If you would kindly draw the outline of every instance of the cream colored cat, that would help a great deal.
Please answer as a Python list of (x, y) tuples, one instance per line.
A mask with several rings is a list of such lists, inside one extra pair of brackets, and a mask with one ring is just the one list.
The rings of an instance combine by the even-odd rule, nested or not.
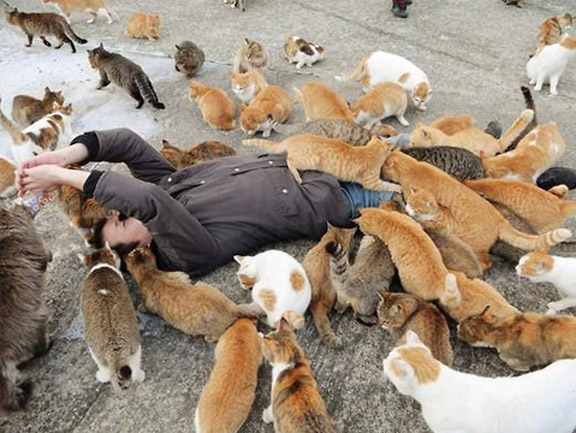
[(58, 8), (67, 19), (70, 20), (70, 16), (72, 12), (82, 12), (86, 11), (90, 13), (91, 17), (87, 22), (87, 23), (91, 24), (95, 22), (98, 16), (99, 10), (104, 10), (108, 18), (108, 24), (112, 24), (114, 21), (119, 19), (118, 14), (112, 10), (106, 0), (42, 0), (44, 4), (54, 4), (56, 8)]
[(346, 101), (341, 96), (328, 86), (324, 84), (315, 82), (308, 82), (297, 92), (298, 98), (303, 102), (307, 122), (322, 119), (339, 119), (354, 122), (354, 116), (350, 110)]
[(159, 39), (160, 19), (158, 15), (139, 13), (134, 13), (128, 21), (125, 33), (127, 37), (139, 39), (146, 39), (153, 41)]

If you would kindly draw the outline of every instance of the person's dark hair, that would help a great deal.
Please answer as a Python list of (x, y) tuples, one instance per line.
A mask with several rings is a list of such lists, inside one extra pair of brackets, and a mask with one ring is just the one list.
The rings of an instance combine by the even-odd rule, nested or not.
[[(107, 223), (108, 219), (101, 219), (96, 225), (93, 229), (93, 241), (94, 247), (99, 249), (104, 247), (105, 243), (103, 236), (103, 226)], [(121, 243), (116, 245), (111, 248), (116, 251), (122, 260), (132, 251), (140, 245), (136, 240), (135, 242), (125, 243)], [(126, 219), (124, 216), (121, 220)], [(122, 218), (121, 214), (119, 218)]]

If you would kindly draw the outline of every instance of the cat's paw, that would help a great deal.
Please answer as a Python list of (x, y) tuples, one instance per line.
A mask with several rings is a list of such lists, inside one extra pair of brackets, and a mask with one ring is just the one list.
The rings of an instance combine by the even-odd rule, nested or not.
[(98, 370), (96, 374), (96, 379), (101, 383), (108, 383), (110, 380), (110, 373), (106, 371), (100, 370)]
[(143, 370), (139, 369), (135, 374), (134, 377), (135, 381), (140, 383), (144, 381), (145, 379), (145, 373)]
[(551, 308), (550, 308), (546, 311), (545, 315), (556, 315), (557, 313), (557, 311)]
[(272, 407), (270, 406), (264, 410), (262, 415), (262, 419), (264, 423), (268, 424), (273, 422), (273, 416)]

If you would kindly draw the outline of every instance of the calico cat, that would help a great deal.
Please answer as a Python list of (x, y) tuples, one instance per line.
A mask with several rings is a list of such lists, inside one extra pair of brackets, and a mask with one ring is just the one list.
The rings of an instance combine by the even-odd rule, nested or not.
[(527, 74), (531, 84), (535, 86), (534, 91), (541, 91), (543, 84), (550, 83), (550, 93), (555, 96), (558, 95), (557, 87), (560, 79), (564, 72), (570, 59), (576, 56), (576, 38), (565, 35), (560, 42), (543, 47), (540, 52), (529, 60), (526, 67)]
[(272, 391), (271, 404), (263, 413), (262, 418), (265, 423), (274, 423), (275, 433), (307, 433), (312, 432), (337, 433), (338, 430), (327, 411), (326, 406), (321, 396), (310, 365), (298, 343), (292, 328), (286, 320), (282, 320), (278, 330), (270, 333), (263, 338), (263, 355), (272, 367)]
[(188, 96), (190, 100), (197, 99), (198, 105), (204, 120), (208, 125), (214, 129), (229, 131), (235, 129), (235, 109), (233, 101), (226, 94), (223, 90), (207, 86), (197, 81), (191, 81), (189, 87)]
[(297, 170), (316, 170), (325, 172), (343, 181), (360, 183), (364, 188), (379, 191), (399, 191), (399, 186), (382, 180), (379, 176), (381, 168), (391, 151), (389, 144), (375, 137), (365, 146), (353, 147), (342, 141), (308, 134), (303, 134), (288, 138), (278, 143), (265, 140), (254, 139), (250, 140), (243, 140), (243, 144), (262, 148), (272, 153), (278, 153), (287, 152), (286, 162), (295, 179), (299, 183), (303, 182)]
[(250, 319), (243, 318), (235, 321), (222, 335), (215, 348), (215, 363), (208, 382), (204, 387), (196, 408), (194, 423), (196, 433), (214, 433), (237, 432), (245, 422), (251, 410), (256, 394), (258, 369), (262, 361), (262, 342), (255, 325)]
[(140, 366), (141, 362), (141, 351), (140, 336), (137, 317), (125, 282), (119, 269), (120, 265), (120, 259), (106, 243), (106, 247), (85, 257), (81, 256), (89, 271), (84, 283), (84, 289), (82, 294), (81, 307), (85, 325), (84, 335), (91, 355), (98, 367), (96, 377), (99, 382), (105, 383), (110, 382), (116, 392), (120, 393), (129, 389), (136, 382), (143, 382), (145, 375)]
[(536, 181), (537, 186), (545, 190), (548, 190), (559, 185), (565, 185), (569, 190), (576, 189), (576, 170), (562, 167), (551, 167), (539, 176)]
[(406, 93), (402, 87), (395, 83), (382, 83), (377, 86), (352, 104), (350, 108), (354, 116), (357, 123), (369, 129), (382, 120), (389, 117), (394, 116), (402, 126), (409, 126), (408, 121), (404, 118), (404, 114), (407, 108), (408, 100)]
[(99, 90), (104, 88), (112, 82), (127, 91), (133, 99), (138, 102), (136, 108), (139, 109), (143, 106), (145, 98), (155, 109), (165, 109), (165, 105), (160, 102), (149, 78), (140, 66), (120, 54), (109, 52), (104, 49), (103, 44), (100, 44), (100, 46), (92, 50), (87, 50), (90, 64), (92, 68), (99, 71), (100, 75), (100, 79), (99, 84), (96, 89)]
[(337, 299), (337, 294), (331, 278), (331, 256), (326, 252), (326, 247), (329, 243), (334, 242), (341, 246), (347, 255), (350, 250), (350, 246), (356, 229), (335, 228), (329, 224), (327, 231), (321, 239), (307, 254), (303, 262), (303, 265), (310, 280), (312, 291), (312, 296), (309, 308), (317, 330), (324, 343), (331, 347), (339, 347), (341, 343), (340, 339), (333, 331), (327, 314), (333, 309)]
[(574, 337), (576, 330), (576, 318), (569, 315), (546, 315), (534, 313), (517, 313), (504, 318), (497, 317), (490, 312), (491, 307), (487, 306), (481, 314), (467, 318), (458, 325), (458, 338), (476, 347), (491, 347), (497, 349), (500, 357), (512, 370), (524, 372), (534, 367), (546, 365), (559, 359), (576, 358), (576, 341)]
[(384, 374), (401, 394), (413, 397), (421, 406), (423, 418), (433, 433), (459, 432), (474, 433), (509, 433), (513, 432), (532, 433), (552, 432), (557, 433), (572, 433), (576, 425), (576, 415), (573, 410), (576, 400), (576, 360), (559, 361), (542, 370), (516, 377), (485, 378), (453, 370), (436, 360), (414, 332), (408, 332), (407, 344), (393, 349), (384, 362)]
[(548, 313), (553, 314), (568, 308), (576, 307), (576, 281), (574, 277), (576, 270), (576, 258), (572, 257), (562, 257), (550, 255), (546, 252), (542, 251), (537, 251), (529, 253), (521, 258), (516, 268), (516, 272), (520, 277), (524, 277), (534, 283), (550, 283), (555, 286), (562, 297), (560, 301), (548, 303)]
[(389, 250), (382, 241), (371, 236), (364, 236), (361, 242), (353, 266), (349, 265), (347, 250), (345, 246), (333, 241), (326, 244), (326, 252), (332, 256), (330, 267), (330, 277), (337, 294), (336, 310), (342, 314), (349, 306), (353, 310), (355, 319), (367, 325), (374, 325), (378, 322), (375, 316), (378, 303), (378, 291), (388, 290), (395, 274), (395, 268)]
[(205, 60), (205, 53), (197, 45), (190, 41), (186, 40), (175, 46), (176, 48), (176, 52), (174, 56), (175, 62), (175, 67), (176, 71), (184, 73), (188, 79), (192, 78), (201, 68)]
[(396, 346), (406, 344), (406, 336), (409, 331), (416, 333), (424, 344), (431, 352), (435, 359), (448, 366), (452, 365), (453, 353), (450, 341), (450, 331), (443, 315), (432, 303), (426, 302), (414, 295), (405, 293), (393, 293), (381, 291), (377, 293), (380, 299), (377, 309), (379, 327), (389, 331), (396, 340)]
[(257, 69), (266, 69), (269, 64), (269, 56), (266, 48), (261, 43), (245, 38), (245, 44), (238, 49), (233, 63), (233, 73), (243, 73), (248, 71), (250, 67)]
[(419, 161), (428, 163), (453, 176), (460, 181), (471, 179), (481, 179), (485, 177), (485, 174), (481, 158), (468, 150), (463, 148), (448, 146), (437, 146), (433, 147), (414, 147), (401, 150), (406, 154)]
[(269, 137), (273, 129), (275, 124), (284, 123), (290, 116), (292, 111), (293, 101), (288, 92), (280, 86), (272, 85), (266, 87), (254, 97), (250, 105), (240, 104), (241, 115), (240, 120), (241, 129), (247, 134), (252, 135), (262, 130), (263, 137)]
[(141, 39), (146, 39), (153, 41), (159, 39), (159, 35), (160, 19), (158, 15), (139, 13), (135, 13), (129, 18), (125, 34), (127, 37)]
[(268, 86), (266, 79), (262, 73), (259, 70), (249, 67), (246, 73), (239, 73), (231, 72), (230, 77), (232, 89), (234, 93), (243, 103), (250, 104), (257, 94)]
[(64, 106), (64, 98), (61, 91), (53, 92), (49, 87), (45, 87), (44, 96), (42, 100), (37, 99), (31, 96), (25, 95), (18, 95), (14, 97), (12, 104), (12, 109), (11, 116), (14, 122), (24, 128), (28, 127), (48, 114), (53, 113), (55, 104), (58, 106)]
[(21, 377), (18, 365), (35, 357), (45, 354), (50, 347), (46, 331), (47, 313), (43, 297), (45, 271), (52, 255), (46, 250), (29, 214), (22, 206), (1, 204), (0, 209), (0, 283), (0, 356), (0, 413), (23, 409), (29, 399), (32, 389), (31, 382)]
[(112, 10), (106, 0), (42, 0), (44, 4), (54, 4), (69, 21), (72, 12), (82, 12), (86, 11), (90, 13), (91, 17), (86, 23), (90, 24), (94, 23), (97, 19), (99, 10), (103, 9), (108, 17), (108, 24), (112, 24), (114, 21), (119, 19), (118, 14)]
[(267, 314), (266, 325), (277, 329), (280, 321), (284, 316), (294, 328), (299, 329), (304, 326), (304, 315), (310, 303), (312, 293), (310, 283), (302, 265), (290, 255), (278, 250), (269, 250), (254, 256), (234, 256), (234, 260), (240, 265), (237, 274), (238, 279), (243, 289), (248, 290), (252, 289), (252, 296), (253, 302), (260, 306)]
[(364, 92), (367, 92), (383, 82), (394, 82), (400, 85), (409, 93), (416, 108), (422, 111), (426, 111), (426, 105), (431, 98), (432, 90), (428, 79), (425, 73), (419, 68), (411, 62), (403, 57), (393, 54), (381, 51), (375, 51), (365, 56), (357, 67), (349, 74), (343, 77), (334, 77), (339, 81), (356, 81), (360, 79)]
[(552, 123), (538, 126), (534, 129), (521, 140), (516, 148), (503, 154), (491, 157), (481, 155), (482, 162), (487, 177), (493, 177), (520, 180), (531, 183), (535, 182), (539, 175), (552, 166), (558, 158), (562, 156), (566, 147), (565, 143), (556, 125), (553, 121)]
[(261, 317), (263, 312), (257, 305), (251, 304), (237, 305), (216, 288), (200, 281), (193, 285), (187, 274), (180, 272), (162, 272), (157, 267), (155, 257), (149, 247), (141, 247), (134, 250), (127, 256), (126, 261), (127, 268), (138, 284), (143, 301), (139, 309), (160, 315), (167, 323), (184, 332), (191, 335), (204, 335), (206, 342), (215, 343), (231, 324), (239, 317)]
[(231, 7), (234, 8), (239, 8), (243, 13), (245, 10), (245, 8), (246, 0), (224, 0), (224, 3), (227, 4), (231, 4)]
[(8, 197), (12, 195), (16, 192), (15, 185), (15, 172), (17, 167), (15, 162), (3, 157), (0, 157), (0, 198), (4, 198)]
[(72, 138), (71, 123), (71, 118), (73, 111), (71, 103), (63, 108), (56, 103), (54, 103), (51, 113), (46, 115), (39, 120), (24, 129), (22, 129), (4, 115), (0, 109), (0, 124), (10, 135), (12, 139), (12, 152), (16, 163), (21, 163), (37, 155), (46, 151), (53, 150), (68, 142)]
[(286, 41), (284, 45), (284, 55), (290, 64), (296, 63), (296, 69), (300, 69), (305, 65), (310, 67), (315, 63), (325, 58), (326, 48), (309, 42), (297, 36), (291, 36)]
[(307, 82), (298, 92), (297, 99), (303, 103), (307, 123), (308, 122), (321, 119), (339, 119), (354, 122), (355, 118), (346, 101), (337, 93), (325, 84), (313, 82)]
[(539, 28), (537, 39), (537, 46), (536, 55), (538, 55), (544, 47), (558, 43), (561, 41), (567, 30), (571, 28), (573, 23), (573, 16), (569, 13), (564, 13), (545, 20)]
[(87, 40), (79, 37), (73, 30), (64, 17), (54, 13), (31, 13), (19, 12), (16, 7), (12, 11), (4, 13), (9, 24), (20, 27), (27, 37), (28, 43), (24, 46), (31, 47), (35, 35), (39, 36), (45, 46), (50, 47), (51, 43), (45, 38), (48, 36), (53, 36), (57, 38), (60, 43), (54, 47), (57, 49), (61, 48), (64, 43), (70, 44), (73, 54), (76, 50), (73, 40), (80, 44), (86, 44)]
[[(471, 247), (481, 262), (484, 269), (489, 268), (491, 263), (489, 252), (490, 247), (499, 239), (523, 249), (532, 250), (547, 246), (554, 245), (571, 237), (571, 231), (564, 229), (560, 229), (538, 236), (528, 235), (517, 230), (487, 201), (447, 174), (428, 164), (420, 162), (398, 151), (394, 151), (385, 162), (382, 172), (382, 176), (401, 184), (405, 188), (415, 187), (426, 189), (431, 192), (437, 203), (449, 212), (440, 212), (441, 217), (451, 217), (447, 220), (450, 231)], [(477, 215), (483, 215), (480, 220)]]
[(238, 153), (234, 149), (226, 145), (216, 141), (207, 141), (191, 147), (186, 150), (182, 150), (178, 147), (170, 144), (167, 140), (162, 140), (162, 148), (160, 151), (163, 157), (169, 161), (178, 170), (203, 162), (227, 156), (234, 156)]

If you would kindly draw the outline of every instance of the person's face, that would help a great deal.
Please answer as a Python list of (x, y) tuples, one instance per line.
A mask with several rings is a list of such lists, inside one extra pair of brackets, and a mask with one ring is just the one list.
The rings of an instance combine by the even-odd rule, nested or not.
[(108, 219), (108, 220), (103, 227), (102, 232), (103, 240), (108, 242), (112, 248), (119, 244), (129, 244), (137, 241), (140, 246), (148, 245), (151, 241), (151, 235), (149, 231), (141, 221), (135, 218), (131, 217), (121, 220), (116, 216)]

